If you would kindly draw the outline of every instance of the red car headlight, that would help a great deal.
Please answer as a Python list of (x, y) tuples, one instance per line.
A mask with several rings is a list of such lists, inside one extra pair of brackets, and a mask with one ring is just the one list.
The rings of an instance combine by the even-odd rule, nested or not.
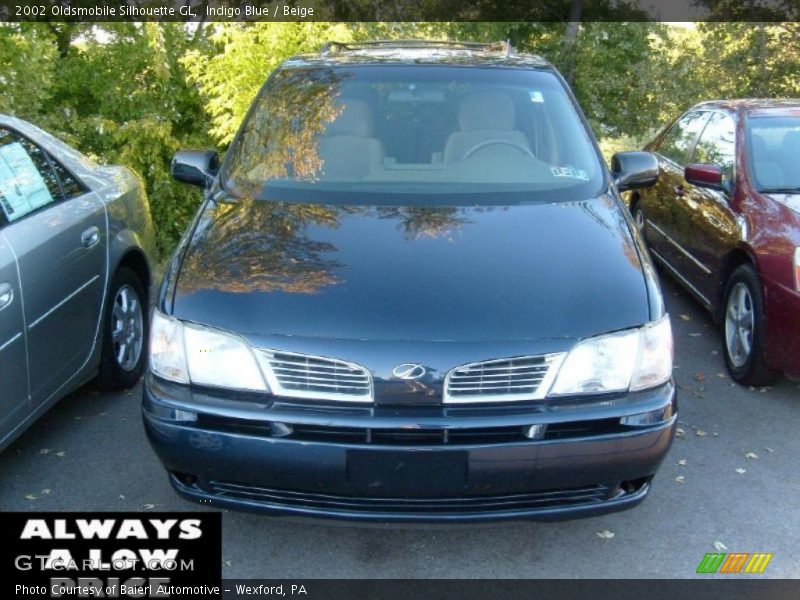
[(795, 289), (800, 292), (800, 248), (796, 248), (794, 255), (794, 275)]

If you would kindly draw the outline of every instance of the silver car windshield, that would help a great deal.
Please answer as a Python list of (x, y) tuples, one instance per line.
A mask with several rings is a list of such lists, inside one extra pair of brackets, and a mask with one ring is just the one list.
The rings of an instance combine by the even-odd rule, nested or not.
[(604, 181), (600, 160), (590, 135), (560, 80), (548, 70), (423, 66), (362, 66), (346, 68), (289, 68), (279, 72), (265, 85), (234, 143), (222, 180), (230, 192), (249, 197), (283, 197), (287, 190), (303, 192), (303, 199), (318, 201), (315, 194), (334, 191), (353, 193), (367, 192), (374, 198), (384, 194), (403, 194), (405, 203), (429, 203), (435, 194), (469, 195), (473, 202), (501, 192), (520, 192), (548, 200), (584, 198), (598, 194)]

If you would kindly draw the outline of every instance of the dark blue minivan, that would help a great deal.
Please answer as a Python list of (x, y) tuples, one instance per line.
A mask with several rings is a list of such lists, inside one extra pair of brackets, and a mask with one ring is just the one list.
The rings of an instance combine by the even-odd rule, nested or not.
[(676, 416), (671, 330), (651, 261), (618, 193), (655, 183), (659, 171), (654, 156), (641, 152), (616, 154), (609, 172), (579, 106), (558, 72), (540, 57), (518, 54), (506, 44), (378, 42), (327, 45), (318, 53), (288, 59), (268, 78), (220, 166), (215, 152), (185, 151), (174, 156), (173, 173), (178, 180), (205, 188), (205, 200), (170, 263), (154, 315), (143, 408), (147, 433), (176, 490), (184, 497), (222, 507), (366, 521), (466, 521), (569, 518), (619, 510), (639, 504), (671, 443)]

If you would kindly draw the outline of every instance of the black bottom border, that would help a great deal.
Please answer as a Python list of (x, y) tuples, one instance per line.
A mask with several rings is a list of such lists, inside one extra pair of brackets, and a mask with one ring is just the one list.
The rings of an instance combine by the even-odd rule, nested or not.
[(756, 579), (733, 575), (725, 578), (703, 579), (559, 580), (552, 579), (544, 580), (454, 580), (372, 579), (346, 580), (305, 579), (280, 579), (266, 580), (224, 579), (222, 586), (222, 600), (246, 598), (296, 598), (317, 600), (357, 598), (361, 600), (383, 600), (431, 598), (438, 600), (460, 600), (466, 598), (477, 600), (551, 600), (675, 600), (683, 598), (697, 600), (788, 600), (800, 598), (800, 580)]

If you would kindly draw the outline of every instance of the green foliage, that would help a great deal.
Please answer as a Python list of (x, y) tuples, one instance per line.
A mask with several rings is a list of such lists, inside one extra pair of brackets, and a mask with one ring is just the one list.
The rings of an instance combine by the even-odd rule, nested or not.
[(53, 81), (55, 48), (49, 42), (36, 32), (24, 32), (16, 28), (0, 25), (0, 101), (0, 112), (14, 114), (24, 117), (34, 115), (41, 110)]
[(255, 96), (267, 77), (283, 60), (298, 53), (314, 51), (326, 40), (349, 41), (352, 37), (347, 26), (343, 24), (313, 23), (225, 23), (218, 25), (210, 40), (217, 52), (211, 54), (198, 50), (189, 51), (183, 59), (190, 81), (197, 84), (204, 95), (206, 109), (211, 117), (212, 125), (210, 132), (221, 144), (229, 144)]
[(798, 97), (800, 91), (800, 23), (716, 23), (703, 25), (700, 29), (703, 45), (699, 58), (707, 67), (700, 75), (703, 87), (717, 97)]
[[(325, 41), (414, 38), (489, 41), (509, 39), (519, 50), (539, 53), (564, 73), (601, 142), (604, 154), (639, 147), (667, 122), (698, 101), (715, 98), (800, 95), (800, 26), (796, 23), (757, 23), (735, 22), (677, 26), (643, 22), (626, 22), (634, 9), (617, 2), (618, 22), (584, 22), (577, 26), (553, 19), (549, 22), (325, 23), (216, 23), (197, 26), (177, 23), (61, 23), (0, 25), (0, 111), (31, 120), (101, 161), (127, 164), (141, 175), (149, 193), (161, 251), (169, 253), (200, 201), (200, 192), (173, 182), (169, 175), (170, 158), (177, 148), (224, 148), (230, 143), (251, 102), (271, 71), (292, 54), (314, 51)], [(608, 9), (607, 2), (577, 2), (585, 18)], [(365, 0), (361, 4), (341, 3), (340, 10), (369, 9)], [(557, 7), (561, 14), (576, 3), (563, 0)], [(454, 0), (453, 14), (466, 9)], [(726, 11), (737, 4), (726, 0)]]
[(27, 27), (0, 27), (0, 55), (5, 76), (12, 77), (11, 94), (3, 94), (0, 109), (28, 119), (59, 136), (102, 162), (125, 164), (138, 172), (144, 180), (150, 199), (160, 249), (164, 254), (171, 250), (198, 205), (200, 193), (172, 181), (168, 170), (173, 151), (186, 146), (209, 147), (208, 122), (200, 96), (189, 80), (180, 61), (188, 51), (211, 48), (203, 36), (186, 30), (182, 24), (139, 24), (121, 23), (89, 26), (67, 24)]

